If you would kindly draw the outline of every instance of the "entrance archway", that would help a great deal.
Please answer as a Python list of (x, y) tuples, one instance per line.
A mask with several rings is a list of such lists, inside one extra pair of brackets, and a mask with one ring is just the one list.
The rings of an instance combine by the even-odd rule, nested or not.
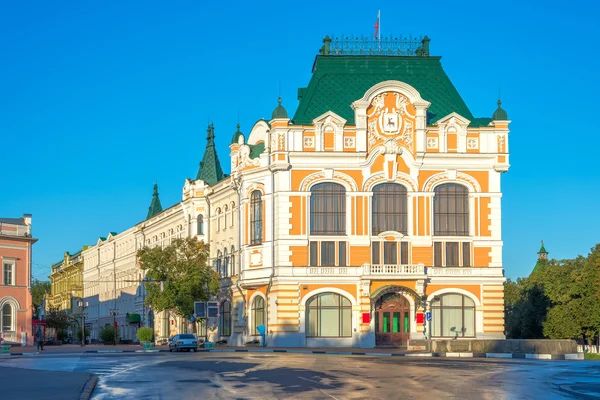
[(411, 322), (410, 304), (407, 298), (401, 294), (395, 293), (388, 293), (378, 298), (376, 302), (374, 312), (375, 332), (376, 346), (407, 346), (408, 340), (410, 338)]

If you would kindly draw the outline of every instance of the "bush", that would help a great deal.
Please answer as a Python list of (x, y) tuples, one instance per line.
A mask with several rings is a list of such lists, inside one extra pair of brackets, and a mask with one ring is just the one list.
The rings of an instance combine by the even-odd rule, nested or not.
[[(82, 329), (80, 328), (78, 328), (77, 333), (77, 338), (81, 341), (83, 341), (82, 336)], [(90, 330), (87, 328), (85, 328), (85, 335), (86, 337), (90, 336)]]
[(114, 343), (115, 341), (115, 329), (113, 326), (109, 325), (107, 326), (106, 326), (100, 330), (100, 338), (103, 342), (108, 343)]
[(153, 331), (152, 328), (148, 327), (142, 327), (138, 329), (137, 334), (137, 338), (138, 338), (140, 342), (152, 342), (153, 335)]
[(57, 340), (63, 343), (66, 343), (68, 338), (68, 334), (67, 331), (65, 331), (61, 330), (57, 332)]

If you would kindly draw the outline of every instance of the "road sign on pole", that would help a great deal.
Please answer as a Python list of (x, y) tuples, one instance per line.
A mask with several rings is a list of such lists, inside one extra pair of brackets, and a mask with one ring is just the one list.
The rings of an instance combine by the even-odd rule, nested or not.
[(426, 314), (426, 319), (429, 323), (432, 319), (432, 315), (430, 311), (427, 311)]
[(207, 309), (208, 309), (207, 313), (209, 318), (217, 317), (218, 315), (219, 308), (218, 307), (218, 302), (210, 301), (208, 302), (207, 303)]

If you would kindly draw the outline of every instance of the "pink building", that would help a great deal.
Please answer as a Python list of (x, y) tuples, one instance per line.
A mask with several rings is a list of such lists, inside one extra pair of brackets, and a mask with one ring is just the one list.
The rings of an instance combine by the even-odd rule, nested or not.
[(31, 222), (32, 218), (31, 214), (26, 214), (21, 218), (0, 218), (0, 260), (1, 264), (0, 285), (0, 335), (6, 342), (33, 344), (33, 338), (31, 334), (32, 312), (31, 279), (32, 273), (32, 245), (38, 240), (31, 237)]

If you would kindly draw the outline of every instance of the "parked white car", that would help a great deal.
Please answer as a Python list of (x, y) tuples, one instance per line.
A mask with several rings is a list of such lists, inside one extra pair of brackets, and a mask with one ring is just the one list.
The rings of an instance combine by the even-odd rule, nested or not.
[(196, 353), (198, 346), (198, 340), (195, 335), (191, 334), (179, 334), (172, 337), (169, 341), (169, 349), (172, 353), (173, 349), (177, 352), (184, 349), (188, 349), (188, 352), (192, 350)]

